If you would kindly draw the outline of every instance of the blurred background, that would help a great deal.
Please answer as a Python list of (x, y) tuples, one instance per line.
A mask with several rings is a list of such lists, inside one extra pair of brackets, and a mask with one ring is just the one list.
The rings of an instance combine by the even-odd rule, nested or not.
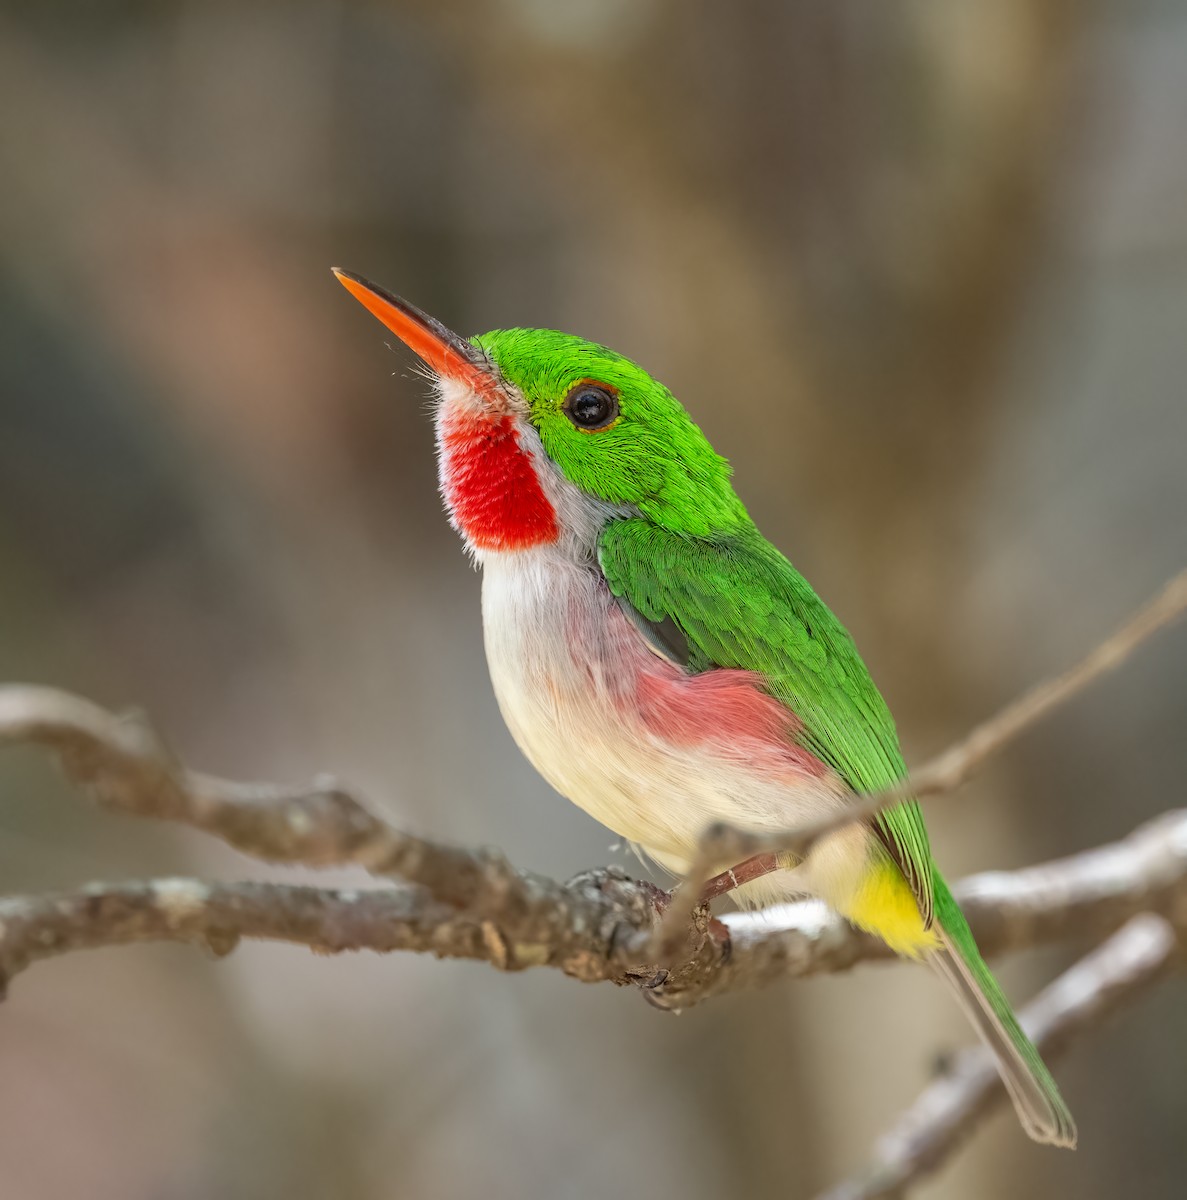
[[(919, 763), (1024, 686), (1083, 652), (1187, 558), (1187, 8), (1173, 0), (1109, 3), (630, 0), (8, 1), (0, 3), (0, 678), (51, 683), (150, 711), (189, 764), (222, 774), (290, 781), (334, 771), (418, 833), (502, 847), (516, 863), (556, 876), (627, 857), (604, 831), (536, 779), (504, 731), (485, 676), (475, 576), (440, 513), (425, 389), (406, 353), (332, 281), (331, 263), (363, 271), (467, 333), (516, 324), (560, 327), (614, 345), (669, 384), (729, 458), (750, 511), (849, 625), (897, 715), (909, 761)], [(219, 965), (174, 946), (74, 955), (23, 975), (0, 1012), (0, 1191), (7, 1200), (395, 1200), (621, 1195), (801, 1197), (851, 1171), (968, 1029), (927, 971), (883, 966), (721, 1000), (674, 1019), (613, 988), (410, 957), (321, 959), (291, 948), (247, 944)], [(1019, 865), (1111, 840), (1181, 799), (1187, 768), (1187, 640), (1179, 630), (1023, 742), (963, 795), (928, 807), (934, 845), (948, 873)], [(1182, 1197), (1187, 1177), (1187, 985), (1179, 979), (1149, 997), (1058, 1067), (1084, 1147), (1072, 1156), (1031, 1146), (1004, 1111), (921, 1196)], [(169, 873), (280, 877), (195, 835), (90, 812), (32, 751), (0, 758), (0, 889), (15, 892)], [(1021, 1001), (1087, 946), (1011, 959), (1002, 974)]]

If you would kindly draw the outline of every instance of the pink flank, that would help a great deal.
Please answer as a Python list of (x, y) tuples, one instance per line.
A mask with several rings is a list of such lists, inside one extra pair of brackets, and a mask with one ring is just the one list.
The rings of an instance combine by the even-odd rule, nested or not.
[(789, 774), (819, 778), (828, 774), (829, 768), (795, 739), (804, 727), (797, 715), (763, 688), (760, 674), (744, 670), (719, 668), (692, 675), (648, 650), (638, 632), (606, 593), (605, 608), (594, 614), (575, 614), (570, 628), (574, 646), (587, 642), (590, 617), (604, 629), (601, 651), (595, 657), (603, 656), (602, 672), (613, 681), (612, 693), (616, 708), (639, 721), (647, 733), (671, 746), (745, 763), (758, 772), (779, 776)]
[(726, 748), (733, 755), (749, 759), (756, 768), (819, 777), (827, 773), (826, 765), (794, 740), (803, 724), (785, 705), (762, 689), (760, 675), (738, 669), (717, 669), (689, 676), (676, 667), (658, 662), (638, 675), (635, 699), (646, 730), (672, 744), (692, 748), (710, 745)]

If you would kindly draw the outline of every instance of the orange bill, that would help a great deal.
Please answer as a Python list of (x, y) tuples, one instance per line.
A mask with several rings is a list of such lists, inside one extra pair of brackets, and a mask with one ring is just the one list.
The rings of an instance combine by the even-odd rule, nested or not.
[(332, 268), (334, 275), (355, 298), (422, 359), (437, 375), (464, 383), (477, 392), (488, 393), (498, 384), (482, 353), (435, 319), (408, 302), (392, 294), (354, 273), (337, 268)]

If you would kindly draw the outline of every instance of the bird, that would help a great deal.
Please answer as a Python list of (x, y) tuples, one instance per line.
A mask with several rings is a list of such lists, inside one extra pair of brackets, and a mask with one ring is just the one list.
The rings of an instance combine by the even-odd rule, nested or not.
[[(508, 328), (465, 339), (413, 305), (351, 271), (332, 269), (341, 284), (424, 362), (435, 391), (435, 426), (440, 488), (449, 519), (482, 572), (482, 621), (489, 672), (501, 714), (519, 748), (555, 790), (678, 877), (697, 861), (703, 832), (718, 821), (755, 833), (779, 831), (843, 810), (856, 796), (890, 787), (907, 777), (894, 721), (848, 632), (787, 558), (761, 534), (731, 484), (731, 470), (673, 394), (633, 361), (599, 344), (555, 330)], [(1024, 1131), (1037, 1142), (1073, 1148), (1076, 1124), (1050, 1073), (981, 955), (965, 918), (935, 863), (920, 806), (909, 798), (862, 822), (852, 822), (811, 846), (802, 861), (786, 861), (737, 889), (738, 902), (756, 907), (810, 895), (905, 958), (926, 960), (944, 980), (991, 1052)]]

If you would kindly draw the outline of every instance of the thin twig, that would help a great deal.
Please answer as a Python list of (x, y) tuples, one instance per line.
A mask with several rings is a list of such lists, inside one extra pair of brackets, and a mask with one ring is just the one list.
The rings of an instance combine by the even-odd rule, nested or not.
[[(1048, 986), (1022, 1014), (1022, 1023), (1045, 1056), (1052, 1057), (1097, 1027), (1166, 975), (1177, 965), (1181, 947), (1174, 928), (1160, 916), (1141, 914)], [(981, 1117), (1006, 1099), (1000, 1078), (987, 1051), (979, 1046), (961, 1052), (948, 1072), (925, 1089), (892, 1130), (877, 1142), (873, 1164), (867, 1175), (830, 1191), (820, 1200), (894, 1200), (921, 1179), (938, 1168), (968, 1135)]]
[(1080, 662), (1068, 670), (1037, 685), (972, 730), (970, 734), (893, 787), (859, 797), (839, 811), (789, 830), (757, 833), (720, 822), (705, 831), (696, 859), (690, 866), (657, 933), (657, 954), (670, 956), (688, 922), (689, 913), (700, 900), (704, 882), (724, 867), (766, 853), (802, 859), (819, 841), (857, 822), (868, 821), (882, 810), (904, 800), (949, 793), (962, 785), (991, 758), (1016, 738), (1107, 673), (1119, 667), (1140, 646), (1187, 612), (1187, 570), (1183, 570)]

